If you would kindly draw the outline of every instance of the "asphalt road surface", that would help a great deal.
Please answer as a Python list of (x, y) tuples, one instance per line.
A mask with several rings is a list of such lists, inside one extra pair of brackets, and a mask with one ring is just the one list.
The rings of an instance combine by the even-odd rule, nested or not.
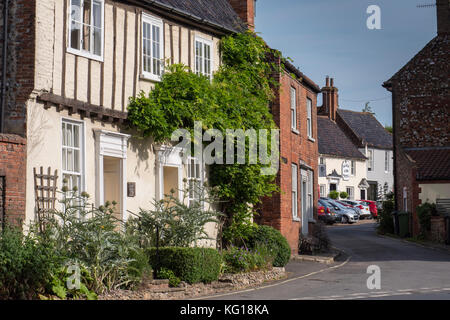
[[(324, 300), (357, 299), (417, 299), (450, 300), (450, 252), (428, 248), (396, 239), (378, 236), (375, 232), (375, 223), (366, 223), (355, 225), (340, 225), (328, 227), (328, 233), (334, 246), (345, 250), (346, 254), (339, 258), (335, 264), (327, 265), (310, 262), (290, 262), (285, 269), (291, 274), (287, 280), (278, 281), (262, 287), (210, 297), (207, 299), (222, 300)], [(377, 266), (372, 268), (379, 271), (379, 289), (375, 278), (377, 272), (367, 273), (369, 266)], [(369, 279), (370, 290), (367, 284)]]

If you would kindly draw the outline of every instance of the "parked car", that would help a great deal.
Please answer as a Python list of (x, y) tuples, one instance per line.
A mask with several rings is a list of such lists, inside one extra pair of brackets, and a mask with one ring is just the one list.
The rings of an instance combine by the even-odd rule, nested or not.
[(377, 203), (375, 201), (367, 200), (360, 200), (360, 201), (368, 206), (371, 214), (372, 216), (372, 218), (377, 218), (378, 214)]
[(349, 208), (353, 209), (358, 215), (359, 217), (361, 213), (361, 209), (355, 204), (350, 204), (345, 202), (341, 200), (337, 200), (335, 201), (348, 208)]
[(369, 218), (372, 216), (368, 205), (367, 205), (363, 202), (359, 200), (341, 200), (346, 203), (347, 203), (356, 207), (360, 210), (360, 219)]
[(332, 205), (325, 201), (321, 199), (319, 199), (318, 204), (319, 202), (318, 211), (318, 217), (319, 219), (327, 224), (334, 224), (336, 221), (336, 214), (329, 209), (332, 208)]
[(328, 202), (332, 207), (331, 211), (335, 213), (337, 220), (343, 223), (354, 223), (358, 221), (359, 220), (359, 216), (353, 209), (347, 208), (334, 200), (330, 198), (321, 198), (319, 199)]

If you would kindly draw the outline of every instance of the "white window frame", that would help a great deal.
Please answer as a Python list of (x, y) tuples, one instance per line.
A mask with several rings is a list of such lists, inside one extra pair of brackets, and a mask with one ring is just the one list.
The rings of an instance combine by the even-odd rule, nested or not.
[(390, 152), (386, 150), (385, 153), (385, 173), (389, 173), (390, 169), (389, 159), (390, 157)]
[(309, 98), (307, 98), (307, 135), (309, 139), (313, 139), (313, 130), (312, 113), (312, 100)]
[[(164, 71), (164, 35), (163, 31), (164, 25), (162, 19), (155, 17), (145, 13), (142, 13), (141, 30), (141, 63), (142, 67), (141, 70), (143, 78), (155, 81), (160, 81), (162, 75)], [(150, 30), (151, 34), (154, 26), (159, 28), (159, 36), (160, 42), (159, 41), (160, 70), (160, 74), (155, 73), (153, 66), (153, 38), (149, 39), (151, 44), (150, 47), (150, 71), (144, 69), (145, 65), (144, 60), (145, 60), (144, 49), (144, 43), (146, 39), (144, 39), (144, 30), (145, 24), (150, 25)]]
[(291, 86), (290, 89), (290, 100), (291, 118), (291, 128), (293, 132), (298, 133), (297, 126), (297, 89)]
[[(72, 35), (71, 31), (72, 19), (71, 15), (72, 3), (73, 0), (70, 0), (67, 13), (68, 17), (67, 21), (68, 25), (68, 35), (67, 52), (84, 57), (86, 58), (103, 62), (104, 60), (104, 52), (105, 17), (104, 0), (92, 0), (91, 5), (91, 30), (90, 39), (91, 43), (90, 46), (91, 50), (89, 51), (83, 50), (83, 27), (81, 27), (80, 34), (80, 49), (72, 48), (71, 45), (72, 41), (71, 40)], [(101, 9), (101, 33), (100, 31), (101, 39), (101, 54), (97, 55), (93, 53), (94, 43), (94, 37), (93, 14), (93, 10), (94, 2), (100, 3)], [(80, 16), (82, 20), (83, 18), (82, 14), (84, 2), (83, 0), (80, 0)], [(82, 26), (85, 24), (81, 21), (78, 21)]]
[(324, 184), (320, 184), (320, 190), (319, 188), (320, 196), (322, 197), (326, 197), (327, 195), (327, 186)]
[[(61, 118), (61, 126), (60, 124), (61, 132), (61, 168), (63, 180), (67, 176), (78, 176), (80, 180), (78, 188), (78, 194), (86, 190), (86, 179), (85, 177), (86, 173), (85, 162), (86, 164), (85, 139), (86, 136), (85, 131), (85, 126), (84, 121), (79, 121), (65, 118)], [(68, 125), (68, 124), (79, 127), (79, 147), (64, 146), (63, 141), (63, 136), (64, 132), (63, 129), (63, 125)], [(69, 171), (64, 169), (64, 161), (63, 152), (64, 148), (66, 150), (70, 149), (79, 151), (79, 172), (73, 171)], [(73, 188), (68, 184), (70, 190)], [(66, 155), (66, 161), (68, 159)]]
[(298, 213), (298, 168), (296, 164), (292, 164), (291, 167), (291, 180), (292, 184), (291, 189), (292, 189), (291, 194), (291, 211), (293, 220), (299, 220)]
[(346, 187), (346, 191), (348, 194), (348, 199), (353, 200), (354, 200), (354, 187), (352, 186), (348, 186)]
[(374, 170), (374, 150), (368, 150), (368, 161), (367, 170), (373, 172)]
[(356, 174), (356, 162), (355, 160), (351, 160), (351, 176), (355, 176)]
[[(190, 156), (188, 157), (187, 170), (187, 176), (188, 186), (190, 186), (190, 182), (192, 181), (196, 181), (200, 186), (200, 192), (203, 185), (204, 177), (204, 168), (203, 163), (200, 162), (196, 157)], [(200, 199), (197, 199), (195, 193), (192, 197), (190, 193), (188, 193), (188, 205), (191, 206), (191, 202), (197, 201)], [(197, 174), (197, 164), (198, 166), (198, 177), (195, 173), (193, 177), (191, 174), (192, 161), (194, 161), (194, 170)]]
[[(194, 63), (195, 73), (198, 74), (206, 76), (207, 78), (211, 80), (213, 76), (214, 56), (213, 51), (214, 53), (213, 46), (213, 41), (211, 40), (206, 39), (199, 36), (195, 36), (193, 50), (194, 48)], [(206, 73), (204, 70), (205, 59), (205, 46), (209, 46), (210, 50), (210, 55), (209, 60), (210, 64), (209, 69), (210, 73)], [(200, 57), (197, 53), (197, 43), (200, 43), (202, 47), (202, 51)], [(202, 67), (200, 71), (199, 69), (199, 65), (198, 61), (201, 61), (201, 65)]]

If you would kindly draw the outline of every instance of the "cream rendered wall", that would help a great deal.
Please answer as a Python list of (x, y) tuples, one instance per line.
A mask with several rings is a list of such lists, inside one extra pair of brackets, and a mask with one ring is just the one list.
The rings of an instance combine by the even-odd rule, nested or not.
[(422, 203), (428, 202), (432, 203), (436, 203), (436, 199), (450, 199), (450, 184), (437, 183), (435, 184), (419, 184), (420, 189), (421, 187), (421, 191), (419, 194), (419, 199), (422, 200)]
[[(360, 190), (358, 186), (362, 179), (366, 177), (366, 161), (355, 160), (356, 168), (355, 175), (349, 177), (349, 180), (345, 181), (342, 178), (338, 180), (337, 191), (341, 192), (346, 191), (346, 187), (354, 187), (354, 195), (355, 199), (360, 199)], [(323, 156), (326, 166), (326, 174), (330, 175), (334, 169), (340, 175), (342, 175), (342, 163), (346, 160), (351, 161), (351, 159), (339, 158), (335, 158)], [(330, 191), (330, 180), (325, 177), (318, 177), (319, 185), (326, 185), (326, 190), (327, 196)], [(320, 154), (319, 157), (323, 157)]]

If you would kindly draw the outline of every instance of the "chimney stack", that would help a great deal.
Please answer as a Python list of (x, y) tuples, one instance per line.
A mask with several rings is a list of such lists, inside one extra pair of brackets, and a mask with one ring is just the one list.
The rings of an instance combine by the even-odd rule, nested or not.
[(228, 1), (234, 10), (243, 22), (247, 25), (250, 30), (254, 31), (255, 27), (255, 6), (256, 0), (228, 0)]
[(450, 34), (450, 0), (436, 0), (437, 18), (437, 31), (438, 35), (441, 35)]
[(338, 90), (334, 85), (334, 79), (332, 78), (330, 79), (327, 75), (326, 80), (326, 86), (322, 88), (323, 98), (323, 102), (320, 113), (323, 115), (327, 115), (331, 121), (336, 121), (336, 114), (338, 107)]

